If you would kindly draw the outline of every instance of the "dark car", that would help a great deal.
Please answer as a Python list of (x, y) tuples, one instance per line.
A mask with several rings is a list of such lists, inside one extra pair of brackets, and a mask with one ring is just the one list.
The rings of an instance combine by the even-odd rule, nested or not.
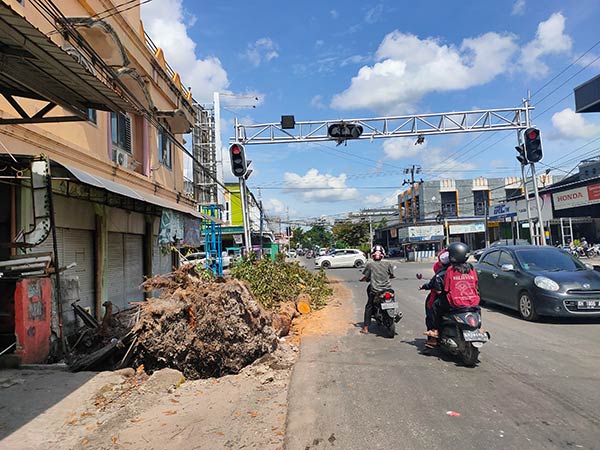
[[(500, 246), (519, 245), (530, 245), (529, 241), (521, 239), (502, 239), (497, 241), (492, 242), (488, 248), (496, 247)], [(477, 261), (487, 248), (482, 248), (480, 249), (474, 250), (471, 254)]]
[(600, 317), (600, 274), (574, 257), (555, 247), (521, 246), (497, 246), (486, 250), (474, 266), (478, 274), (480, 295), (482, 300), (517, 310), (524, 320), (535, 320), (540, 316), (571, 317), (579, 316)]

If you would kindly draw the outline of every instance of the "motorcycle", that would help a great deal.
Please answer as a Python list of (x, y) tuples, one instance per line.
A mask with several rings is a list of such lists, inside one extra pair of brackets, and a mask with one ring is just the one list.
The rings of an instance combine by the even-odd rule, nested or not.
[(452, 310), (442, 317), (442, 325), (439, 331), (438, 346), (453, 355), (458, 356), (465, 365), (471, 367), (476, 365), (479, 361), (479, 356), (480, 348), (491, 339), (489, 332), (481, 330), (481, 316), (479, 307), (471, 307)]
[(374, 311), (373, 315), (378, 325), (386, 329), (389, 338), (394, 338), (395, 334), (395, 324), (400, 321), (403, 315), (398, 310), (398, 304), (395, 299), (395, 293), (391, 288), (383, 291), (375, 293), (373, 303), (374, 307)]

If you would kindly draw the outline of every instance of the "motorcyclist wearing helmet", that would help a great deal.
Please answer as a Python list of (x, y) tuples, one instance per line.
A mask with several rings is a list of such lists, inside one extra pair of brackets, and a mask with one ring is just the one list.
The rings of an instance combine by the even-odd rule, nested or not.
[(363, 277), (359, 280), (369, 282), (367, 289), (367, 295), (368, 299), (365, 306), (363, 326), (360, 333), (366, 334), (370, 333), (368, 329), (370, 324), (373, 312), (373, 303), (376, 293), (388, 289), (392, 289), (390, 278), (394, 278), (393, 265), (389, 262), (384, 260), (385, 252), (384, 248), (380, 245), (375, 245), (371, 250), (371, 259), (367, 262), (363, 271)]
[[(419, 287), (420, 290), (429, 290), (430, 292), (426, 299), (425, 306), (426, 317), (425, 318), (427, 332), (435, 328), (433, 305), (437, 297), (443, 292), (444, 286), (444, 279), (446, 271), (450, 264), (449, 254), (447, 250), (443, 249), (438, 255), (438, 259), (433, 267), (434, 275), (429, 282), (426, 283)], [(426, 345), (435, 346), (435, 339), (429, 337)]]
[(471, 264), (467, 262), (469, 250), (468, 246), (461, 242), (454, 242), (448, 246), (448, 252), (450, 264), (444, 276), (444, 287), (442, 292), (435, 301), (433, 307), (435, 328), (426, 333), (428, 336), (437, 337), (439, 329), (441, 325), (443, 315), (452, 309), (478, 306), (480, 301), (478, 290), (478, 280), (476, 272)]

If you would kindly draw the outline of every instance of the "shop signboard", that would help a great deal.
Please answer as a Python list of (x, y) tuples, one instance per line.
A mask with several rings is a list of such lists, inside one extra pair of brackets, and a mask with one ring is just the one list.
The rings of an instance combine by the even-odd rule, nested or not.
[(600, 184), (591, 184), (593, 185), (583, 186), (559, 192), (553, 194), (554, 208), (557, 210), (577, 207), (600, 203)]
[(463, 234), (469, 234), (474, 233), (485, 232), (485, 222), (475, 222), (477, 223), (461, 224), (454, 224), (449, 226), (449, 231), (450, 235)]
[(407, 242), (429, 241), (442, 239), (444, 235), (443, 225), (434, 225), (415, 226), (402, 228), (398, 228), (398, 236), (400, 240)]
[(493, 205), (489, 217), (492, 220), (499, 220), (503, 219), (517, 216), (516, 206), (516, 202), (509, 202), (509, 203), (498, 205)]
[[(542, 213), (542, 218), (545, 222), (553, 219), (553, 214), (551, 198), (550, 194), (541, 194), (540, 197), (540, 201)], [(516, 201), (517, 217), (518, 221), (528, 221), (527, 212), (527, 205), (524, 198)], [(537, 210), (536, 200), (532, 196), (529, 200), (531, 215), (532, 219), (537, 219), (538, 215)]]

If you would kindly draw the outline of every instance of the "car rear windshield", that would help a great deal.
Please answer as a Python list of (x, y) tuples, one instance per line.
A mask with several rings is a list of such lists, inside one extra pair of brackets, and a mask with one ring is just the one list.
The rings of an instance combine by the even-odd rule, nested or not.
[(572, 271), (586, 268), (583, 264), (572, 257), (558, 250), (523, 249), (515, 252), (520, 263), (525, 270), (556, 271)]

